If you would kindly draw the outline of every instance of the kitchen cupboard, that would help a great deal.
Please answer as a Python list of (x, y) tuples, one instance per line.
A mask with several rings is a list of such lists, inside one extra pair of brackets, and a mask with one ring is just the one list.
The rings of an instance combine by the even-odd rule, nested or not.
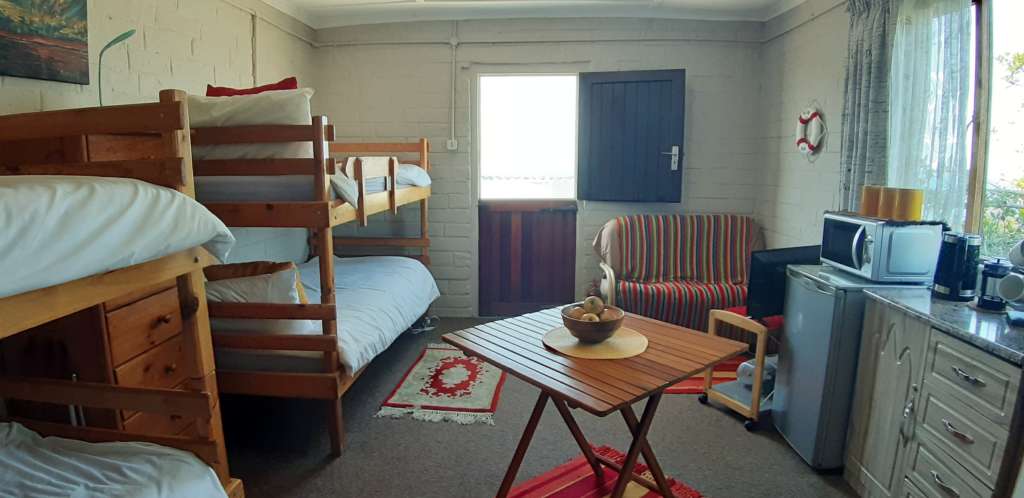
[(965, 497), (991, 496), (1001, 464), (1020, 378), (1020, 368), (933, 327), (930, 323), (891, 304), (869, 297), (866, 307), (856, 384), (847, 441), (845, 478), (861, 496), (877, 497), (960, 496)]

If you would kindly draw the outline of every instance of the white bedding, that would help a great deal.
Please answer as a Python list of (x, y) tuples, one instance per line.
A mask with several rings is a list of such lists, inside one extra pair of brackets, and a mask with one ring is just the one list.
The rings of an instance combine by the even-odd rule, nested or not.
[[(340, 360), (349, 373), (359, 370), (387, 348), (422, 315), (439, 295), (436, 283), (427, 268), (415, 259), (393, 256), (372, 256), (356, 258), (335, 258), (335, 279), (339, 342), (341, 346)], [(218, 350), (216, 360), (219, 369), (307, 372), (316, 371), (322, 368), (321, 353), (269, 352), (264, 353)], [(320, 302), (318, 259), (314, 259), (298, 267), (310, 303)]]
[(220, 260), (225, 258), (235, 239), (222, 222), (194, 199), (173, 190), (132, 179), (62, 176), (7, 176), (0, 179), (0, 298), (54, 285), (152, 260), (193, 247), (202, 246)]
[(179, 450), (147, 443), (131, 442), (95, 443), (52, 437), (45, 438), (17, 423), (0, 423), (0, 481), (0, 496), (41, 496), (87, 498), (115, 497), (150, 498), (192, 497), (197, 498), (222, 498), (227, 496), (213, 470), (192, 454)]

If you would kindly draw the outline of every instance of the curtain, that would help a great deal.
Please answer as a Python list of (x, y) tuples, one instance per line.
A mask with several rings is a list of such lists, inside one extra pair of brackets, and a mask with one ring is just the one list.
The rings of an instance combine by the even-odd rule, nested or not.
[(889, 86), (891, 51), (895, 19), (894, 7), (890, 0), (848, 0), (847, 7), (850, 17), (850, 24), (842, 122), (843, 126), (841, 140), (842, 196), (841, 208), (855, 210), (859, 207), (860, 188), (866, 184), (885, 184), (889, 119)]
[(955, 230), (962, 230), (966, 216), (966, 204), (969, 175), (969, 145), (967, 132), (972, 116), (971, 72), (972, 26), (970, 0), (900, 0), (893, 49), (890, 95), (891, 108), (887, 176), (888, 186), (909, 188), (922, 188), (925, 192), (924, 218), (945, 221)]

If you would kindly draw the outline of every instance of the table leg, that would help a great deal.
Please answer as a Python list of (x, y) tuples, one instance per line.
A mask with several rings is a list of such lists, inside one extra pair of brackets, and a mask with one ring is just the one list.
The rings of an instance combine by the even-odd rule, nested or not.
[[(649, 443), (645, 437), (641, 448), (641, 452), (652, 474), (661, 494), (665, 497), (672, 497), (673, 494), (661, 467), (660, 466)], [(621, 410), (624, 419), (631, 432), (635, 435), (640, 424), (631, 406), (627, 406)]]
[(541, 391), (530, 418), (525, 428), (509, 466), (497, 494), (497, 498), (506, 498), (514, 481), (536, 429), (538, 425), (549, 396), (546, 392)]
[(662, 393), (659, 392), (651, 396), (648, 401), (638, 427), (633, 433), (633, 440), (628, 451), (614, 489), (610, 498), (621, 498), (627, 485), (632, 478), (634, 469), (641, 450), (646, 444), (646, 437), (661, 399)]
[(588, 463), (592, 469), (599, 482), (603, 480), (603, 472), (601, 466), (590, 445), (584, 436), (565, 401), (556, 398), (552, 398), (552, 403), (554, 404), (581, 450)]

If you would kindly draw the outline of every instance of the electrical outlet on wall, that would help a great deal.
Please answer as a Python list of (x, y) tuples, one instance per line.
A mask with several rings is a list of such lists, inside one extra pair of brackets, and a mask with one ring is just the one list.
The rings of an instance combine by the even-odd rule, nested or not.
[(446, 146), (447, 150), (451, 151), (455, 151), (458, 150), (458, 143), (457, 139), (448, 139), (446, 142)]

